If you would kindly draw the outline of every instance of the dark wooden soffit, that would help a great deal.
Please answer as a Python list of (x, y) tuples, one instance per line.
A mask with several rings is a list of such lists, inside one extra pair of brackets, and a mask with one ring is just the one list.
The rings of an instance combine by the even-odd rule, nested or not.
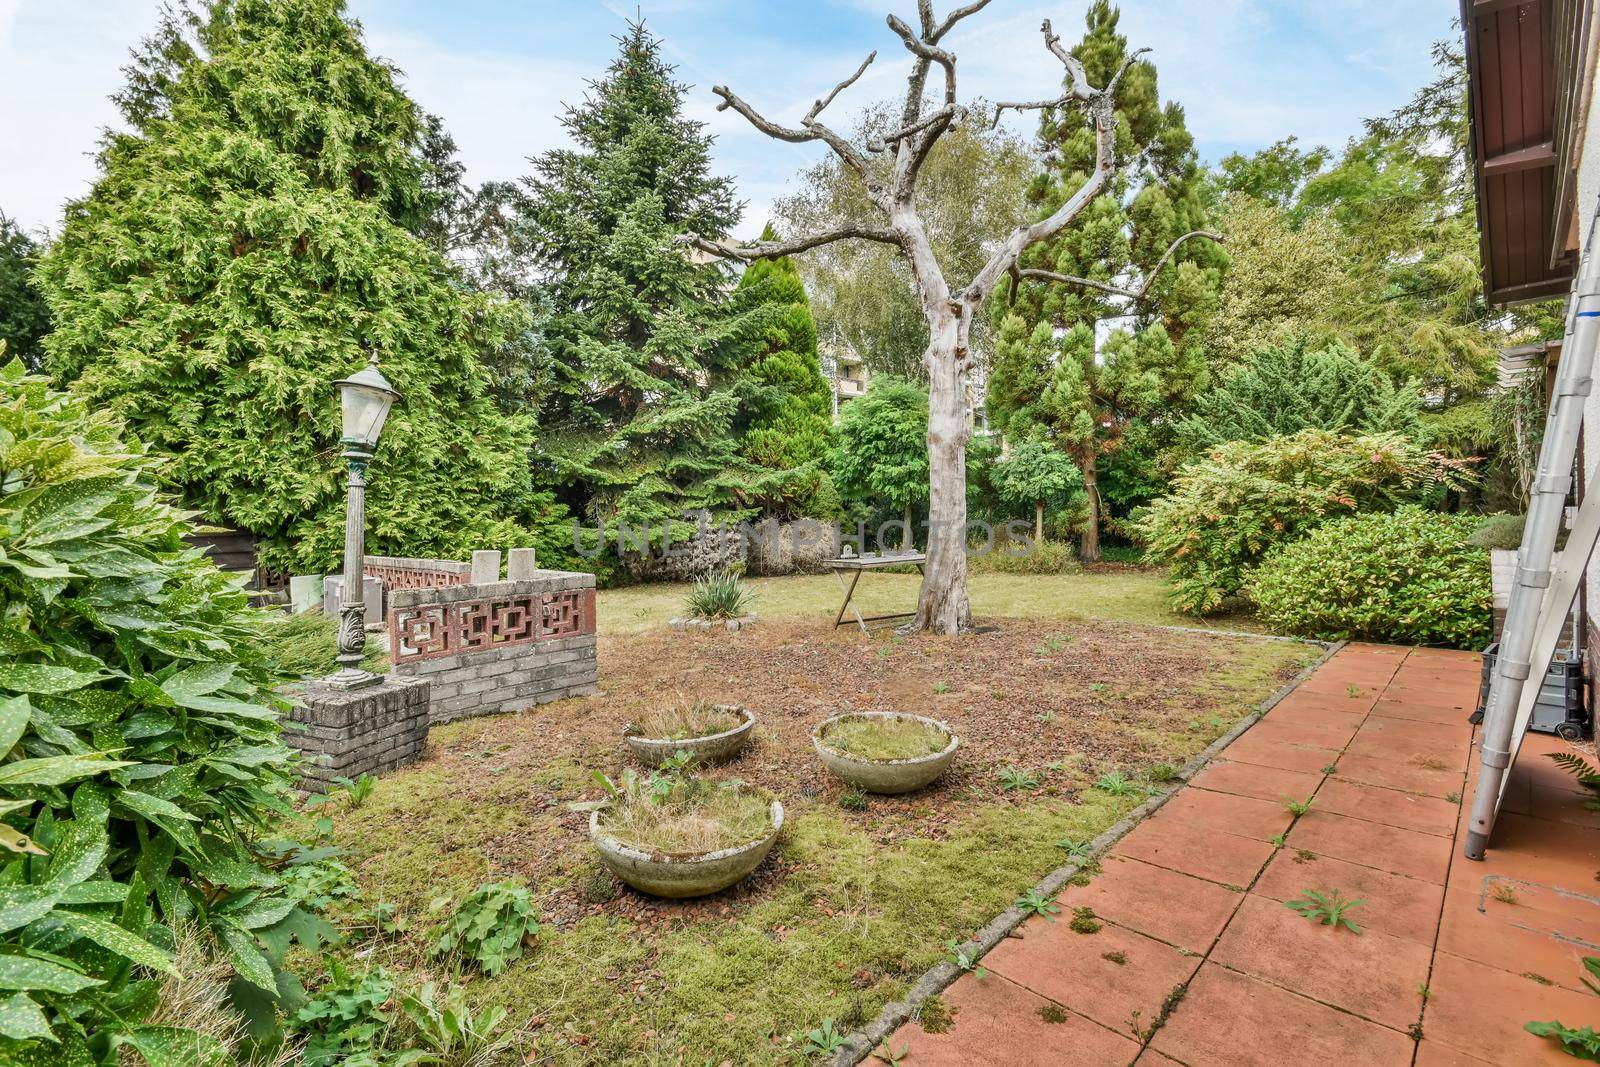
[(1568, 253), (1564, 222), (1571, 214), (1559, 200), (1571, 196), (1570, 183), (1557, 178), (1566, 159), (1557, 135), (1558, 103), (1568, 109), (1577, 92), (1574, 59), (1582, 50), (1561, 39), (1574, 31), (1578, 11), (1588, 12), (1589, 0), (1461, 0), (1470, 91), (1471, 134), (1485, 290), (1490, 303), (1502, 305), (1563, 296), (1570, 287), (1574, 258)]

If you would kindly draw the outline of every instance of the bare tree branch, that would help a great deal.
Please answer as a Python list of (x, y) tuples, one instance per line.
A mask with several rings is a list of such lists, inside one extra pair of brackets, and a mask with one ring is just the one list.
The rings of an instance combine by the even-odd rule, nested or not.
[(995, 104), (995, 110), (988, 127), (991, 131), (997, 126), (1004, 111), (1009, 110), (1023, 111), (1028, 110), (1042, 110), (1055, 107), (1063, 107), (1073, 102), (1074, 97), (1069, 94), (1053, 100), (1026, 102), (1003, 102)]
[(868, 151), (881, 152), (889, 147), (926, 130), (942, 121), (956, 121), (966, 114), (966, 109), (958, 105), (946, 105), (937, 111), (933, 112), (912, 124), (884, 134), (867, 142)]
[(1071, 284), (1094, 289), (1133, 300), (1142, 300), (1143, 290), (1136, 291), (1089, 279), (1040, 269), (1026, 268), (1015, 270), (1013, 274), (1022, 278), (1046, 281), (1062, 284)]
[(888, 230), (860, 225), (848, 225), (832, 230), (804, 237), (777, 241), (760, 241), (737, 244), (709, 239), (695, 234), (682, 234), (675, 239), (678, 244), (690, 246), (715, 255), (750, 262), (762, 259), (772, 259), (802, 252), (828, 244), (850, 239), (862, 239), (899, 247), (901, 243), (898, 237)]
[(1110, 96), (1114, 94), (1126, 72), (1138, 62), (1142, 56), (1153, 50), (1146, 47), (1134, 50), (1108, 84), (1104, 92)]
[(1177, 238), (1149, 272), (1138, 293), (1138, 298), (1143, 300), (1157, 279), (1161, 271), (1177, 250), (1180, 245), (1191, 238), (1204, 237), (1219, 243), (1225, 243), (1225, 237), (1212, 231), (1196, 230), (1187, 233)]
[(891, 14), (887, 18), (888, 27), (901, 38), (907, 50), (925, 62), (936, 62), (944, 68), (946, 81), (945, 100), (946, 105), (954, 104), (956, 99), (956, 84), (955, 55), (929, 43), (916, 35), (906, 23), (897, 16)]
[(929, 35), (930, 42), (937, 43), (961, 21), (981, 11), (989, 4), (992, 0), (977, 0), (951, 12), (940, 26)]
[(1061, 61), (1068, 71), (1071, 83), (1068, 87), (1068, 92), (1078, 99), (1087, 101), (1094, 95), (1094, 91), (1088, 80), (1082, 64), (1062, 45), (1060, 37), (1053, 30), (1051, 22), (1048, 18), (1043, 21), (1041, 29), (1045, 39), (1046, 47)]
[(823, 98), (815, 102), (802, 121), (802, 126), (810, 126), (825, 108), (830, 105), (841, 92), (859, 80), (876, 57), (876, 49), (870, 53), (853, 75), (840, 82), (836, 87)]
[(859, 77), (866, 67), (865, 62), (855, 75), (841, 83), (823, 100), (816, 102), (800, 129), (783, 126), (766, 118), (726, 86), (714, 86), (712, 92), (723, 99), (716, 110), (733, 109), (760, 131), (770, 137), (792, 143), (824, 142), (843, 160), (857, 172), (875, 202), (882, 200), (883, 188), (872, 173), (868, 161), (850, 141), (822, 123), (815, 121), (815, 115), (841, 91)]

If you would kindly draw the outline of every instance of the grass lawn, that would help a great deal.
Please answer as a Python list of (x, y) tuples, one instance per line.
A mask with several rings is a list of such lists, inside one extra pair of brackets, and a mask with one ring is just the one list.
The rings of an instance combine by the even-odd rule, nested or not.
[[(1250, 614), (1216, 615), (1201, 619), (1179, 614), (1168, 607), (1165, 571), (1109, 565), (1075, 574), (1037, 576), (977, 572), (970, 577), (969, 588), (974, 615), (1058, 619), (1096, 619), (1229, 630), (1262, 630)], [(684, 584), (650, 584), (603, 591), (599, 599), (599, 627), (602, 634), (647, 633), (683, 611), (683, 600), (690, 587)], [(748, 579), (746, 583), (758, 595), (752, 609), (761, 617), (809, 617), (824, 623), (832, 620), (843, 597), (836, 576), (828, 575)], [(855, 599), (864, 616), (915, 608), (920, 576), (870, 571), (862, 576)]]
[[(767, 598), (762, 624), (740, 634), (677, 635), (660, 624), (676, 607), (675, 591), (653, 588), (601, 592), (601, 696), (435, 728), (422, 762), (383, 779), (360, 808), (334, 807), (333, 841), (344, 849), (365, 909), (391, 902), (410, 932), (353, 939), (337, 952), (359, 968), (383, 964), (409, 985), (450, 978), (444, 963), (428, 958), (429, 900), (499, 879), (519, 879), (533, 890), (543, 926), (527, 956), (496, 978), (464, 978), (472, 1001), (505, 1006), (517, 1034), (503, 1063), (755, 1065), (809, 1063), (802, 1032), (830, 1019), (844, 1032), (869, 1019), (945, 953), (946, 939), (964, 939), (1067, 857), (1057, 841), (1090, 839), (1142, 800), (1147, 787), (1198, 752), (1315, 655), (1305, 645), (1104, 621), (1120, 602), (1137, 623), (1172, 620), (1159, 605), (1159, 578), (1139, 573), (1049, 579), (984, 576), (974, 584), (978, 613), (990, 615), (1010, 590), (1028, 589), (999, 632), (946, 639), (828, 631), (832, 577), (755, 582)], [(789, 814), (777, 848), (746, 883), (700, 901), (665, 902), (626, 890), (599, 866), (586, 836), (587, 815), (572, 806), (600, 798), (591, 772), (617, 773), (628, 762), (620, 731), (637, 712), (679, 698), (743, 703), (757, 715), (756, 738), (742, 756), (718, 774), (766, 787), (783, 799)], [(808, 732), (827, 715), (848, 709), (890, 708), (931, 714), (948, 722), (964, 741), (952, 771), (930, 788), (901, 798), (875, 797), (857, 811), (815, 759)]]

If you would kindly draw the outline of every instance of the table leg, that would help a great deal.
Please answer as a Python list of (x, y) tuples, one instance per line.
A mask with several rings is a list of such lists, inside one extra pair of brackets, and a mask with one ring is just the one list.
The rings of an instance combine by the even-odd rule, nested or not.
[[(835, 573), (840, 585), (844, 597), (835, 619), (834, 628), (837, 629), (842, 623), (847, 609), (852, 609), (853, 595), (861, 574), (860, 569), (852, 570), (852, 577), (847, 585), (845, 578), (845, 571), (836, 569)], [(860, 618), (859, 611), (854, 611), (859, 622)], [(862, 628), (866, 630), (865, 623), (861, 622)]]

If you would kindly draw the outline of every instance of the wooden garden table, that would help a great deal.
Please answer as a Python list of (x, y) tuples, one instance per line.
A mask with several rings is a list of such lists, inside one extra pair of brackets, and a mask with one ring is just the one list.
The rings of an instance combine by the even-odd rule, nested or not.
[(843, 596), (843, 600), (835, 619), (834, 628), (847, 624), (845, 617), (847, 611), (851, 612), (864, 633), (870, 633), (869, 623), (908, 619), (915, 616), (915, 611), (902, 612), (863, 617), (853, 601), (858, 582), (865, 571), (909, 564), (916, 566), (920, 574), (927, 558), (925, 553), (910, 551), (901, 552), (871, 553), (829, 559), (823, 562), (838, 578)]

